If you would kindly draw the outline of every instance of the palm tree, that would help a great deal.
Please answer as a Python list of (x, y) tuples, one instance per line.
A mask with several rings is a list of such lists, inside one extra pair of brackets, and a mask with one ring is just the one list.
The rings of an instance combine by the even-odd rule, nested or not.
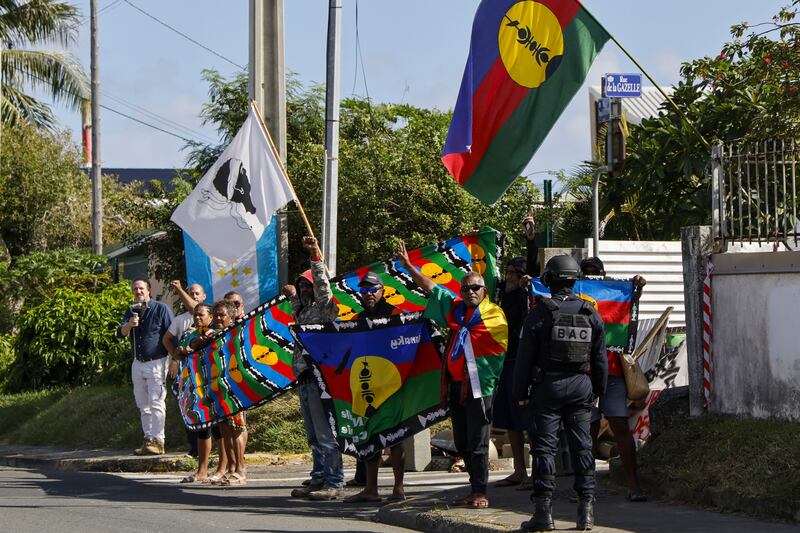
[[(67, 46), (75, 42), (80, 21), (77, 8), (69, 4), (55, 0), (0, 0), (0, 27), (2, 91), (0, 95), (0, 119), (4, 125), (11, 125), (23, 121), (50, 128), (54, 126), (55, 119), (48, 105), (30, 95), (26, 90), (42, 90), (48, 92), (55, 101), (67, 104), (70, 108), (78, 110), (84, 101), (89, 98), (89, 83), (81, 66), (75, 57), (66, 52), (50, 49), (54, 45)], [(41, 49), (42, 44), (49, 48)]]

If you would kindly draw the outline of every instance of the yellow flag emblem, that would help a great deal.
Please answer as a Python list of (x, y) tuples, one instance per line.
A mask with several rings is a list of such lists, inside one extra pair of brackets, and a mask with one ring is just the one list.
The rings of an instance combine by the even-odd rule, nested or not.
[(555, 14), (547, 7), (541, 3), (533, 1), (520, 1), (513, 5), (506, 13), (498, 30), (498, 42), (499, 52), (504, 65), (511, 78), (520, 85), (530, 88), (537, 88), (552, 75), (558, 67), (564, 52), (564, 40), (561, 26)]

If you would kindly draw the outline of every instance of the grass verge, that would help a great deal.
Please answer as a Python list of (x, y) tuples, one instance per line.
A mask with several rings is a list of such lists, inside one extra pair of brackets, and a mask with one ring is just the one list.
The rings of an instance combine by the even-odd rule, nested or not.
[[(139, 412), (135, 405), (131, 385), (99, 386), (0, 395), (0, 440), (13, 444), (41, 445), (106, 449), (128, 449), (140, 445), (142, 438)], [(271, 402), (248, 412), (248, 425), (249, 431), (248, 452), (301, 453), (308, 451), (297, 396), (290, 392)], [(187, 449), (184, 427), (179, 415), (177, 405), (172, 395), (167, 396), (166, 438), (168, 451)]]
[(800, 425), (786, 421), (743, 418), (730, 416), (708, 415), (675, 424), (644, 446), (639, 456), (640, 474), (650, 493), (677, 501), (705, 505), (770, 518), (800, 520), (800, 444)]

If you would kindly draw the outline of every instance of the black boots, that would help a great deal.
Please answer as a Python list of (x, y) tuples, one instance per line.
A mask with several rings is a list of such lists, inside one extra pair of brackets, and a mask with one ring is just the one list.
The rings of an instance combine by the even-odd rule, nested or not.
[(555, 529), (554, 522), (552, 516), (552, 501), (551, 497), (536, 497), (531, 499), (533, 499), (535, 506), (534, 514), (531, 520), (522, 524), (522, 528), (530, 532), (551, 531)]
[(576, 525), (578, 530), (591, 530), (594, 524), (594, 496), (581, 496), (578, 501), (578, 516)]

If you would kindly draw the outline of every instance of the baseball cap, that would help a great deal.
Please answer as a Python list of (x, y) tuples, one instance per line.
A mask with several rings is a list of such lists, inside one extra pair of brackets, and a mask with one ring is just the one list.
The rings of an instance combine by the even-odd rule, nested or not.
[(378, 285), (383, 286), (384, 284), (381, 279), (378, 275), (372, 272), (368, 272), (361, 280), (358, 285), (359, 286)]

